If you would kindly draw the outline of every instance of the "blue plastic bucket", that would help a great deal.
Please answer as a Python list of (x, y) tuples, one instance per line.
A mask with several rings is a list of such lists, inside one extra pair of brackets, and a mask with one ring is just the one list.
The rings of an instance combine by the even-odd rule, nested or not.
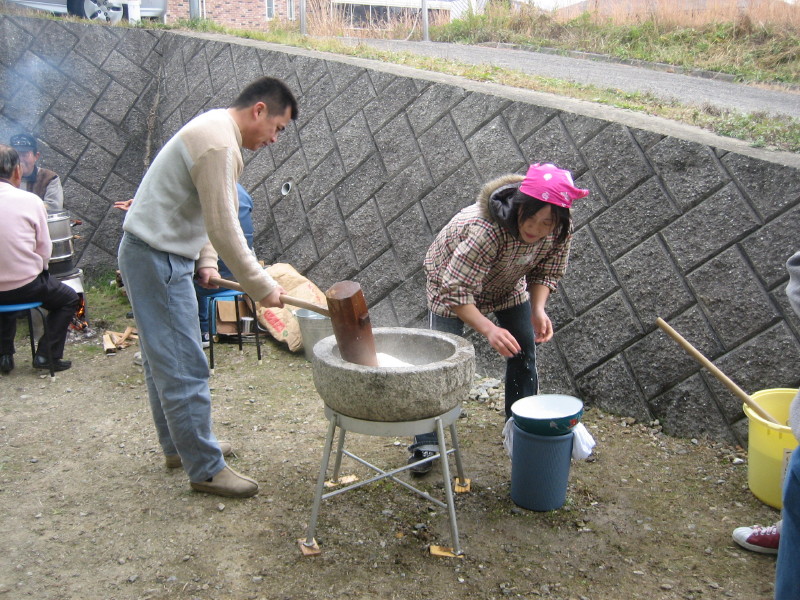
[(573, 432), (557, 436), (542, 436), (526, 432), (513, 423), (511, 497), (515, 504), (525, 509), (537, 511), (549, 511), (558, 509), (565, 504), (572, 450)]

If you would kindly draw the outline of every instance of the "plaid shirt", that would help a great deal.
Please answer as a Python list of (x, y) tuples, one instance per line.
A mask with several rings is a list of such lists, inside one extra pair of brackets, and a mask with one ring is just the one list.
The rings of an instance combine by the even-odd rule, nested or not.
[(529, 245), (517, 240), (502, 226), (482, 216), (481, 208), (476, 204), (462, 210), (440, 231), (427, 253), (423, 264), (427, 277), (426, 293), (429, 311), (444, 317), (457, 317), (450, 307), (474, 303), (483, 314), (513, 307), (528, 300), (528, 287), (537, 284), (546, 285), (553, 293), (566, 269), (572, 235), (562, 244), (558, 244), (552, 234), (537, 244)]

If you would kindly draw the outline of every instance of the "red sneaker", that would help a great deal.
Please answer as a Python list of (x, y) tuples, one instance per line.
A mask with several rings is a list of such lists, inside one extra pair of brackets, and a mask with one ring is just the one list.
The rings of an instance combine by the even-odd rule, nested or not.
[(742, 547), (752, 551), (767, 554), (777, 554), (780, 537), (780, 532), (777, 524), (766, 527), (762, 527), (757, 525), (750, 527), (739, 527), (734, 530), (732, 536), (734, 541)]

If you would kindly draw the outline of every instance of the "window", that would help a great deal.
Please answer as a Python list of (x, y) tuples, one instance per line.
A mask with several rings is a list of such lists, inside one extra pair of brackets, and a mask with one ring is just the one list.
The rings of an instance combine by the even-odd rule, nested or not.
[(294, 0), (287, 0), (287, 16), (288, 20), (293, 21), (296, 19), (295, 14), (295, 9)]
[(266, 20), (270, 20), (274, 19), (275, 15), (275, 7), (274, 0), (266, 0)]

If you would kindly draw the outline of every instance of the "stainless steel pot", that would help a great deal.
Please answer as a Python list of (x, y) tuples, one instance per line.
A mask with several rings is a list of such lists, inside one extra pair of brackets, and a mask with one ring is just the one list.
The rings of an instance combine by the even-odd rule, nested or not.
[(57, 211), (59, 212), (48, 213), (47, 218), (48, 228), (51, 240), (55, 241), (60, 240), (71, 239), (73, 235), (70, 226), (70, 215), (68, 211)]
[(52, 240), (52, 250), (50, 262), (56, 262), (65, 260), (73, 256), (74, 251), (73, 238), (71, 237), (64, 239)]

